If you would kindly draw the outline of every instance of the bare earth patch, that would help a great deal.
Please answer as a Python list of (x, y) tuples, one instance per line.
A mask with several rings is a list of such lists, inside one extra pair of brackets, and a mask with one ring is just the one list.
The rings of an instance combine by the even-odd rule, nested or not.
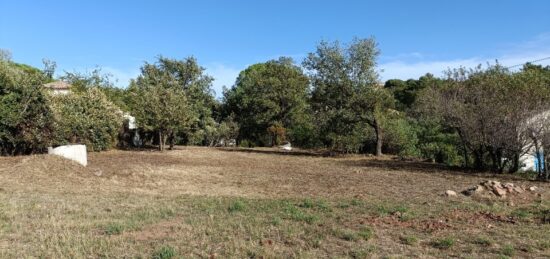
[[(161, 246), (172, 246), (180, 256), (203, 257), (372, 257), (393, 256), (418, 257), (496, 257), (510, 253), (511, 246), (516, 257), (550, 257), (550, 224), (546, 223), (549, 204), (548, 199), (550, 184), (523, 180), (515, 177), (465, 173), (429, 163), (399, 160), (389, 157), (379, 159), (363, 156), (325, 157), (323, 153), (305, 151), (283, 152), (271, 149), (218, 149), (179, 146), (177, 150), (164, 152), (119, 150), (89, 154), (89, 166), (85, 167), (58, 157), (43, 155), (20, 157), (0, 157), (0, 257), (123, 257), (148, 256)], [(539, 192), (503, 198), (447, 197), (442, 194), (447, 190), (464, 190), (483, 181), (495, 179), (521, 186), (537, 185)], [(440, 242), (451, 246), (442, 250)]]

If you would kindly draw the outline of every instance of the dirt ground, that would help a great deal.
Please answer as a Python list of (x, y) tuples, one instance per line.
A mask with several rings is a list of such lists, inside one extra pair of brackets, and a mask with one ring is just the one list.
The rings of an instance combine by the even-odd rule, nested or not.
[[(147, 150), (137, 151), (118, 150), (89, 154), (89, 167), (83, 167), (59, 157), (43, 155), (0, 158), (0, 257), (125, 257), (167, 255), (201, 257), (422, 257), (550, 257), (550, 224), (546, 223), (550, 184), (530, 181), (517, 177), (465, 173), (429, 163), (405, 161), (390, 157), (379, 159), (363, 156), (328, 157), (308, 152), (282, 152), (270, 149), (222, 149), (191, 147), (179, 147), (175, 151), (160, 152)], [(464, 196), (446, 197), (442, 194), (447, 190), (460, 191), (489, 179), (527, 187), (537, 185), (537, 192), (509, 198), (479, 199)], [(375, 233), (367, 238), (367, 232)]]

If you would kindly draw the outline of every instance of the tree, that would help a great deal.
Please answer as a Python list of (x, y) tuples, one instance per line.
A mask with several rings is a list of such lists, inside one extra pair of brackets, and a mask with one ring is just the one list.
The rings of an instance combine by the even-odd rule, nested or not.
[(310, 128), (308, 109), (308, 78), (303, 74), (302, 70), (293, 63), (292, 59), (283, 57), (278, 59), (252, 65), (240, 73), (234, 87), (224, 93), (225, 106), (224, 110), (225, 114), (235, 114), (235, 120), (240, 124), (239, 138), (248, 140), (261, 145), (270, 145), (281, 144), (282, 139), (273, 136), (269, 130), (278, 127), (280, 131), (287, 131), (290, 139), (300, 145), (305, 145), (309, 141), (307, 134), (300, 134), (304, 128)]
[(379, 84), (379, 77), (376, 68), (376, 60), (380, 52), (374, 38), (362, 39), (355, 38), (350, 45), (344, 48), (337, 42), (332, 43), (322, 42), (318, 45), (315, 53), (310, 53), (302, 64), (308, 71), (313, 88), (311, 101), (314, 115), (320, 128), (320, 134), (323, 138), (323, 142), (327, 145), (337, 149), (341, 149), (346, 145), (341, 140), (351, 132), (356, 131), (356, 127), (365, 123), (374, 129), (376, 137), (376, 155), (381, 155), (384, 135), (383, 122), (393, 106), (393, 98), (390, 92)]
[(122, 126), (122, 113), (118, 107), (108, 100), (104, 93), (97, 86), (80, 91), (65, 95), (55, 95), (51, 97), (57, 125), (56, 136), (56, 144), (61, 145), (69, 143), (80, 143), (84, 144), (92, 151), (101, 151), (110, 149), (116, 145), (119, 131)]
[[(66, 72), (60, 79), (69, 83), (72, 87), (71, 91), (75, 93), (80, 93), (85, 92), (89, 89), (96, 88), (105, 94), (108, 100), (113, 103), (123, 111), (129, 111), (128, 102), (128, 97), (126, 89), (121, 88), (114, 85), (111, 74), (105, 73), (102, 72), (101, 68), (97, 67), (89, 72)], [(46, 70), (52, 70), (47, 68), (55, 65), (55, 63), (51, 64), (45, 63)]]
[(0, 49), (0, 61), (9, 62), (12, 60), (12, 54), (9, 50), (5, 49)]
[(132, 80), (129, 89), (132, 101), (130, 102), (132, 114), (136, 117), (137, 124), (144, 129), (150, 131), (154, 131), (158, 136), (159, 150), (164, 150), (166, 141), (168, 138), (170, 143), (170, 149), (172, 149), (174, 144), (174, 136), (180, 132), (188, 128), (194, 119), (195, 115), (189, 104), (187, 95), (182, 86), (179, 76), (166, 67), (163, 59), (159, 59), (159, 62), (155, 64), (146, 63), (141, 69), (141, 74), (136, 80)]
[(386, 81), (384, 87), (388, 89), (392, 92), (397, 103), (397, 109), (401, 111), (406, 111), (410, 109), (416, 101), (417, 96), (421, 90), (427, 87), (433, 86), (437, 87), (443, 83), (443, 80), (435, 77), (431, 74), (427, 73), (426, 75), (422, 76), (418, 79), (410, 79), (405, 81), (398, 79), (391, 79)]
[(48, 79), (38, 69), (28, 66), (0, 60), (0, 155), (12, 155), (36, 153), (44, 151), (46, 147), (51, 144), (55, 128), (54, 119), (46, 94), (43, 89), (42, 84)]
[(484, 69), (480, 66), (473, 69), (460, 68), (448, 71), (447, 78), (441, 87), (431, 87), (426, 89), (421, 96), (420, 101), (424, 107), (424, 111), (450, 128), (456, 131), (462, 144), (465, 164), (469, 165), (470, 156), (473, 157), (473, 166), (477, 169), (484, 169), (489, 168), (496, 172), (502, 172), (506, 169), (514, 173), (519, 167), (519, 157), (530, 149), (532, 140), (524, 126), (529, 118), (533, 117), (533, 113), (547, 108), (550, 101), (548, 81), (544, 76), (527, 70), (517, 73), (512, 73), (498, 64)]

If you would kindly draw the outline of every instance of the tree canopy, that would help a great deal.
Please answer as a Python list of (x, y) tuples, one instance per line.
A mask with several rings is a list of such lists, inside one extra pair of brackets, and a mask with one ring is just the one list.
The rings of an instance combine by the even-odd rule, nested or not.
[(286, 140), (287, 134), (289, 139), (300, 144), (307, 144), (311, 127), (308, 111), (308, 79), (299, 67), (295, 65), (291, 59), (282, 57), (278, 59), (252, 65), (240, 73), (236, 81), (235, 86), (224, 93), (225, 114), (234, 114), (235, 120), (240, 124), (239, 138), (248, 140), (260, 145), (273, 145)]

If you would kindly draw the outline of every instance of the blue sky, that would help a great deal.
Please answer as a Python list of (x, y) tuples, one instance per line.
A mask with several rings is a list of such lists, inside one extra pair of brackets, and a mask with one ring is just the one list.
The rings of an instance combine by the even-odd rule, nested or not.
[(96, 65), (115, 76), (119, 86), (126, 86), (129, 79), (136, 76), (143, 61), (152, 62), (158, 54), (179, 59), (193, 54), (215, 79), (214, 88), (219, 96), (222, 85), (232, 86), (239, 71), (252, 64), (283, 56), (290, 56), (300, 62), (307, 53), (314, 51), (316, 44), (322, 40), (349, 42), (354, 36), (361, 37), (375, 36), (382, 52), (379, 62), (382, 79), (417, 77), (427, 72), (439, 74), (448, 67), (469, 66), (498, 60), (505, 65), (512, 65), (550, 56), (550, 1), (349, 1), (298, 0), (260, 1), (215, 1), (211, 0), (195, 1), (50, 1), (0, 0), (0, 48), (11, 50), (15, 61), (41, 67), (42, 57), (57, 61), (59, 72), (92, 70)]

